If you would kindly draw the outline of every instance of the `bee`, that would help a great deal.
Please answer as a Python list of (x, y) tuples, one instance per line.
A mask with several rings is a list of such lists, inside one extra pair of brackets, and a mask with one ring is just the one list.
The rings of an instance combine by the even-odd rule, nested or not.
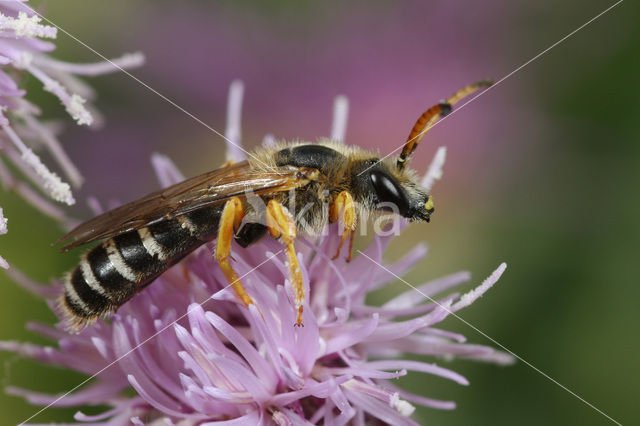
[[(327, 222), (340, 222), (340, 241), (334, 259), (338, 258), (344, 244), (349, 240), (346, 261), (351, 259), (354, 232), (361, 215), (390, 210), (412, 221), (429, 221), (434, 209), (433, 200), (420, 185), (417, 174), (407, 167), (407, 162), (426, 132), (441, 118), (450, 113), (454, 104), (475, 91), (489, 86), (491, 82), (484, 80), (469, 85), (425, 111), (418, 119), (397, 159), (384, 158), (355, 146), (346, 146), (334, 141), (324, 140), (314, 144), (301, 142), (281, 144), (256, 150), (247, 160), (202, 174), (102, 214), (78, 226), (59, 240), (63, 252), (93, 241), (104, 240), (82, 256), (77, 266), (67, 276), (58, 303), (70, 331), (77, 332), (97, 319), (114, 311), (144, 289), (166, 270), (205, 243), (215, 241), (215, 259), (240, 301), (247, 307), (253, 302), (232, 266), (230, 252), (233, 239), (244, 248), (269, 235), (283, 244), (288, 263), (288, 271), (295, 297), (296, 325), (301, 326), (305, 292), (294, 244), (303, 223), (305, 232), (320, 232)], [(260, 199), (261, 203), (250, 202), (252, 197)]]

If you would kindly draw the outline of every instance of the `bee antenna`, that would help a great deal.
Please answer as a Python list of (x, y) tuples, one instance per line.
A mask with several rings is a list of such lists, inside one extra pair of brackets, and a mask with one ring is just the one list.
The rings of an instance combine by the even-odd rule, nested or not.
[(490, 87), (494, 82), (488, 79), (478, 81), (464, 87), (448, 98), (429, 108), (418, 118), (409, 135), (400, 155), (397, 160), (397, 166), (399, 170), (405, 167), (407, 159), (411, 156), (424, 136), (436, 123), (440, 119), (451, 113), (454, 104), (464, 98), (481, 89)]

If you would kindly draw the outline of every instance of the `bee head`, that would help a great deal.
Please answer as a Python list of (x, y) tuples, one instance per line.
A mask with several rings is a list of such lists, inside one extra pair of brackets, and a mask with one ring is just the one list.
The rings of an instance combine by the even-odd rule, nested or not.
[(411, 169), (398, 169), (395, 164), (373, 159), (363, 163), (355, 182), (362, 199), (366, 199), (369, 203), (370, 207), (376, 210), (390, 211), (398, 214), (413, 221), (430, 221), (430, 216), (434, 209), (434, 204), (432, 199), (420, 185), (416, 174)]

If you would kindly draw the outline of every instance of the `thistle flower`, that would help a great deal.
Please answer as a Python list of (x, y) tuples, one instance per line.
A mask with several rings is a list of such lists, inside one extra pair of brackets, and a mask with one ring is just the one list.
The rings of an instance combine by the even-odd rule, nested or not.
[[(8, 220), (4, 217), (2, 208), (0, 208), (0, 235), (6, 234), (7, 232), (7, 224)], [(5, 259), (0, 256), (0, 267), (7, 269), (9, 266)]]
[[(74, 64), (53, 59), (47, 54), (55, 49), (55, 45), (45, 39), (51, 40), (57, 38), (57, 28), (43, 24), (40, 16), (26, 4), (26, 0), (5, 0), (0, 3), (0, 152), (39, 190), (55, 200), (70, 205), (76, 203), (70, 187), (78, 187), (82, 182), (82, 176), (64, 151), (56, 136), (57, 126), (53, 123), (44, 123), (39, 120), (40, 109), (26, 98), (26, 91), (20, 88), (20, 83), (26, 73), (43, 83), (44, 89), (58, 98), (69, 115), (80, 125), (96, 126), (100, 124), (100, 116), (89, 102), (95, 97), (93, 90), (76, 76), (81, 75), (96, 75), (116, 71), (120, 68), (138, 66), (144, 61), (141, 54), (129, 54), (113, 61), (91, 64)], [(6, 189), (13, 189), (28, 202), (46, 214), (58, 220), (64, 220), (64, 214), (58, 207), (44, 198), (28, 184), (16, 179), (0, 158), (0, 180)], [(33, 150), (44, 150), (49, 152), (71, 184), (65, 182), (45, 165)]]
[[(367, 305), (367, 295), (393, 281), (426, 256), (426, 246), (419, 245), (394, 264), (379, 268), (374, 263), (384, 264), (383, 253), (393, 236), (375, 236), (375, 242), (349, 263), (330, 260), (339, 242), (338, 226), (334, 225), (318, 241), (298, 240), (298, 256), (307, 290), (304, 327), (293, 327), (295, 320), (292, 291), (279, 243), (268, 238), (249, 248), (233, 247), (234, 266), (258, 308), (240, 304), (213, 258), (213, 245), (205, 246), (157, 279), (154, 284), (120, 308), (110, 321), (100, 321), (76, 335), (67, 334), (59, 323), (56, 328), (34, 323), (27, 327), (59, 342), (56, 348), (13, 342), (0, 342), (0, 348), (94, 376), (88, 386), (58, 397), (10, 386), (6, 392), (24, 397), (33, 404), (48, 406), (110, 405), (111, 409), (99, 415), (75, 414), (75, 421), (109, 425), (130, 424), (276, 425), (319, 424), (331, 425), (383, 423), (399, 425), (416, 425), (411, 417), (416, 404), (439, 409), (454, 409), (456, 403), (409, 393), (392, 382), (410, 372), (436, 375), (466, 386), (469, 382), (461, 375), (436, 363), (408, 360), (406, 354), (448, 359), (453, 357), (505, 364), (512, 362), (511, 356), (485, 346), (468, 344), (463, 336), (437, 327), (448, 316), (474, 302), (496, 282), (505, 269), (504, 263), (477, 288), (466, 294), (441, 294), (471, 279), (468, 272), (458, 272), (405, 291), (381, 306)], [(180, 173), (167, 157), (155, 154), (151, 160), (163, 186), (183, 180)], [(445, 151), (440, 149), (424, 180), (430, 183), (440, 175)], [(51, 300), (59, 290), (27, 283), (30, 289)], [(346, 102), (341, 98), (336, 105), (346, 116)], [(333, 126), (336, 134), (344, 136), (344, 125)], [(234, 84), (230, 96), (237, 96), (241, 86)], [(136, 396), (125, 396), (123, 390), (134, 388)], [(228, 129), (236, 138), (239, 143), (239, 129)]]

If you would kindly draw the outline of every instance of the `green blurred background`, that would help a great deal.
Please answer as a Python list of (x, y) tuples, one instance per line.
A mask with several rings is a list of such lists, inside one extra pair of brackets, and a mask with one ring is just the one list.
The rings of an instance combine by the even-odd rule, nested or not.
[[(414, 284), (460, 269), (471, 270), (476, 285), (502, 261), (509, 263), (505, 275), (489, 293), (460, 316), (622, 424), (640, 424), (636, 398), (640, 393), (638, 256), (640, 200), (636, 186), (640, 181), (640, 85), (640, 31), (638, 2), (625, 1), (437, 126), (419, 148), (414, 165), (422, 173), (438, 145), (449, 147), (444, 179), (433, 189), (438, 209), (430, 225), (415, 225), (392, 244), (389, 259), (397, 258), (409, 246), (425, 240), (431, 249), (428, 258), (404, 278)], [(149, 62), (134, 74), (220, 131), (224, 131), (226, 92), (233, 78), (246, 81), (243, 135), (246, 147), (256, 146), (267, 132), (277, 137), (314, 139), (329, 133), (332, 100), (337, 93), (349, 96), (351, 111), (346, 141), (386, 152), (400, 144), (420, 111), (468, 82), (488, 76), (500, 79), (614, 3), (605, 1), (539, 2), (512, 1), (462, 2), (365, 2), (309, 4), (291, 1), (254, 2), (58, 0), (34, 2), (54, 22), (108, 57), (141, 49)], [(66, 119), (68, 128), (61, 140), (87, 179), (70, 214), (81, 219), (90, 216), (83, 199), (92, 194), (103, 200), (130, 200), (156, 188), (148, 157), (153, 151), (169, 154), (188, 177), (219, 165), (224, 141), (121, 73), (91, 80), (99, 95), (98, 106), (106, 116), (106, 126), (98, 132), (75, 128), (54, 99), (28, 80), (29, 98), (43, 107), (48, 117)], [(609, 420), (522, 362), (507, 368), (456, 360), (449, 365), (472, 382), (468, 388), (418, 374), (403, 381), (407, 387), (434, 398), (456, 400), (459, 408), (450, 412), (419, 408), (417, 416), (424, 424), (611, 424)], [(0, 204), (9, 220), (9, 234), (0, 237), (0, 252), (13, 266), (38, 281), (46, 282), (74, 266), (74, 256), (62, 256), (49, 244), (63, 234), (56, 224), (32, 209), (12, 193), (0, 192)], [(0, 273), (0, 340), (45, 341), (24, 329), (26, 321), (54, 322), (46, 305)], [(70, 389), (83, 378), (0, 352), (1, 382), (52, 393)], [(20, 399), (0, 394), (0, 425), (17, 424), (38, 410)], [(73, 61), (94, 61), (99, 58), (62, 33), (54, 57)], [(75, 410), (50, 409), (34, 419), (37, 423), (70, 421)], [(443, 326), (465, 334), (471, 343), (493, 344), (452, 317)], [(396, 283), (388, 293), (404, 291), (403, 283)]]

